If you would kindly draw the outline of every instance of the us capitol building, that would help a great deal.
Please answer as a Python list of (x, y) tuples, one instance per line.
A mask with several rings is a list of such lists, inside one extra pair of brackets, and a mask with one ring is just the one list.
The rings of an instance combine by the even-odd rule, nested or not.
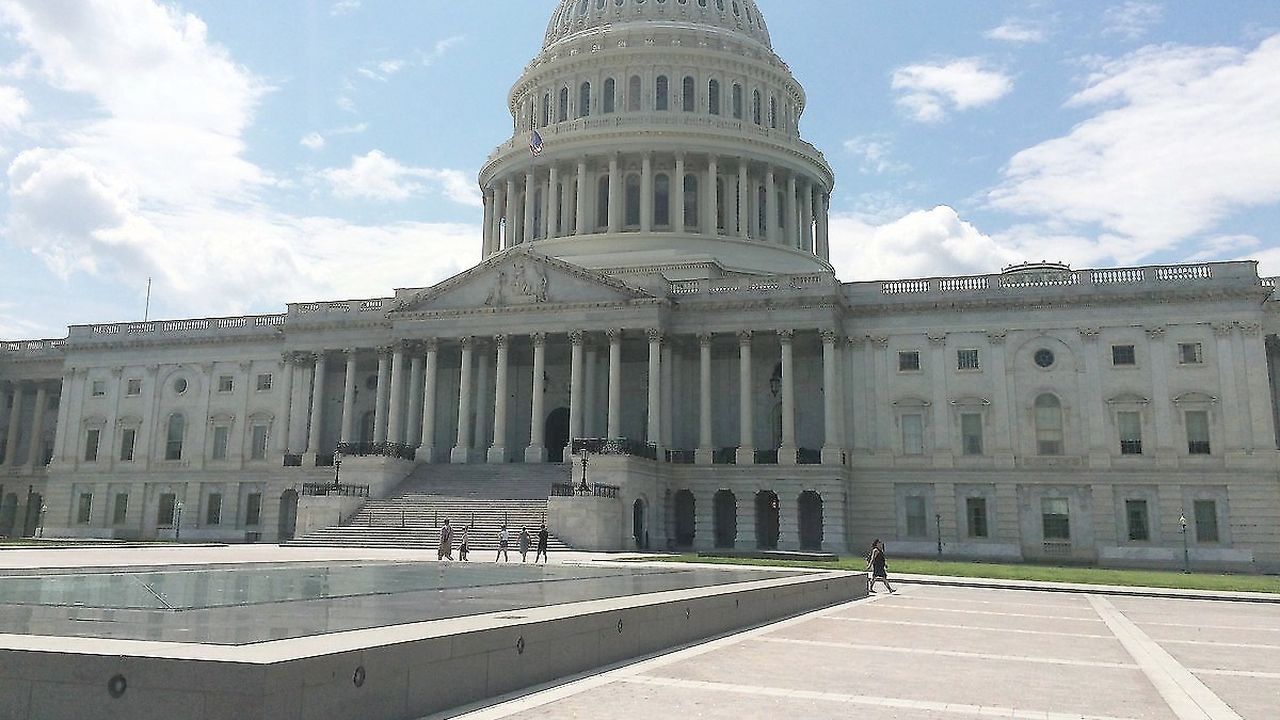
[[(317, 525), (347, 523), (362, 505), (465, 476), (511, 488), (527, 477), (571, 491), (547, 499), (548, 524), (574, 547), (617, 550), (647, 547), (860, 551), (878, 536), (897, 554), (1178, 566), (1212, 567), (1280, 569), (1280, 467), (1277, 449), (1277, 303), (1253, 261), (1083, 270), (1039, 262), (988, 275), (842, 283), (829, 264), (828, 211), (835, 178), (823, 155), (800, 136), (805, 91), (773, 49), (765, 19), (752, 0), (560, 0), (541, 48), (509, 93), (514, 133), (482, 165), (484, 220), (479, 265), (431, 287), (399, 289), (384, 297), (295, 303), (277, 315), (72, 326), (66, 338), (0, 344), (0, 535), (279, 542)], [(369, 498), (325, 491), (333, 483), (367, 489)]]

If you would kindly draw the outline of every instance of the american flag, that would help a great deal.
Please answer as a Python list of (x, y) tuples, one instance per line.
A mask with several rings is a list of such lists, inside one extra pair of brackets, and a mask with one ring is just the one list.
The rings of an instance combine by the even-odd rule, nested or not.
[(531, 153), (535, 156), (540, 155), (543, 151), (543, 141), (539, 133), (535, 129), (531, 133), (529, 141), (529, 146)]

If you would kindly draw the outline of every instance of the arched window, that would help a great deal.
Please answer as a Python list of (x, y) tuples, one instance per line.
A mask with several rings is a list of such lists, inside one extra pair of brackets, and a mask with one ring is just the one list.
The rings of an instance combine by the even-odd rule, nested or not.
[(757, 220), (759, 228), (759, 239), (768, 239), (767, 201), (767, 189), (763, 186), (759, 186), (757, 194)]
[(542, 237), (543, 213), (543, 190), (540, 188), (535, 191), (534, 198), (534, 205), (533, 238), (538, 239)]
[(694, 112), (696, 105), (696, 97), (695, 82), (693, 76), (686, 76), (682, 83), (682, 108), (684, 112)]
[(770, 99), (769, 114), (770, 128), (775, 129), (777, 128), (777, 104), (776, 97), (771, 96)]
[(655, 83), (655, 110), (660, 111), (664, 111), (668, 110), (669, 82), (667, 76), (657, 76)]
[(167, 427), (165, 453), (165, 460), (181, 460), (185, 433), (185, 417), (178, 412), (170, 416)]
[(609, 178), (607, 175), (600, 178), (598, 184), (597, 204), (596, 213), (596, 225), (602, 229), (607, 228), (609, 211), (609, 201), (610, 185)]
[(640, 219), (641, 180), (639, 175), (629, 174), (625, 182), (625, 226), (634, 228), (640, 225)]
[(615, 113), (615, 98), (616, 86), (614, 78), (609, 78), (605, 80), (604, 89), (604, 94), (602, 98), (602, 113), (607, 114)]
[(683, 226), (688, 227), (696, 228), (698, 224), (699, 212), (698, 199), (699, 201), (698, 184), (697, 176), (692, 174), (686, 174), (684, 181), (684, 211)]
[(541, 126), (545, 127), (550, 124), (551, 102), (551, 98), (550, 93), (545, 93), (542, 100), (541, 113)]
[(578, 107), (578, 117), (588, 117), (591, 113), (591, 87), (590, 82), (583, 82), (580, 87)]
[(733, 117), (739, 120), (743, 119), (743, 106), (742, 85), (735, 83), (732, 89), (732, 99), (731, 97)]
[(1063, 414), (1061, 404), (1057, 397), (1046, 393), (1037, 397), (1035, 401), (1035, 426), (1037, 445), (1037, 454), (1054, 456), (1064, 454)]
[(726, 226), (725, 207), (725, 190), (723, 178), (716, 178), (716, 203), (717, 229), (724, 231)]
[(569, 91), (567, 87), (562, 87), (559, 93), (559, 97), (557, 118), (557, 122), (565, 122), (568, 118), (569, 95)]
[(653, 223), (655, 227), (669, 227), (670, 223), (670, 178), (666, 173), (655, 176), (655, 191), (654, 218)]
[(639, 112), (641, 109), (641, 92), (642, 83), (641, 78), (637, 75), (632, 75), (628, 82), (628, 88), (627, 107), (630, 112)]
[(708, 88), (708, 110), (711, 115), (720, 115), (720, 85), (718, 81), (713, 79), (709, 81)]
[(753, 91), (753, 123), (758, 126), (762, 124), (762, 113), (761, 96), (759, 91)]

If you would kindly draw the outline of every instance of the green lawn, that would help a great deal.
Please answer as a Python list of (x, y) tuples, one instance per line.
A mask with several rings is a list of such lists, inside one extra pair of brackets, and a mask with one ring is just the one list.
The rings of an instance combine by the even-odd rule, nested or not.
[[(896, 573), (998, 579), (1042, 581), (1141, 587), (1172, 588), (1219, 591), (1238, 591), (1280, 593), (1280, 576), (1241, 575), (1206, 573), (1185, 574), (1167, 571), (1110, 569), (1086, 567), (1075, 567), (902, 559), (891, 559), (889, 567), (890, 579)], [(800, 567), (862, 571), (866, 562), (859, 558), (844, 558), (837, 562), (797, 561), (702, 557), (690, 554), (669, 558), (674, 562), (691, 562)]]

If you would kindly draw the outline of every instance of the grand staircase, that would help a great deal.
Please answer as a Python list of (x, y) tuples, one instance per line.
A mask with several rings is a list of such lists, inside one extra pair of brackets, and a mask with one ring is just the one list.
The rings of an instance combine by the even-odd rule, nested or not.
[[(569, 467), (558, 464), (487, 464), (475, 465), (421, 464), (386, 498), (370, 501), (344, 525), (323, 528), (290, 541), (287, 545), (431, 549), (437, 548), (441, 526), (447, 518), (453, 528), (455, 559), (463, 526), (469, 528), (468, 543), (471, 550), (479, 554), (474, 559), (491, 559), (497, 548), (499, 528), (506, 524), (510, 538), (509, 548), (513, 552), (518, 551), (518, 536), (522, 527), (528, 529), (535, 546), (537, 532), (545, 517), (552, 483), (569, 482)], [(550, 551), (569, 549), (553, 535), (548, 542)]]

